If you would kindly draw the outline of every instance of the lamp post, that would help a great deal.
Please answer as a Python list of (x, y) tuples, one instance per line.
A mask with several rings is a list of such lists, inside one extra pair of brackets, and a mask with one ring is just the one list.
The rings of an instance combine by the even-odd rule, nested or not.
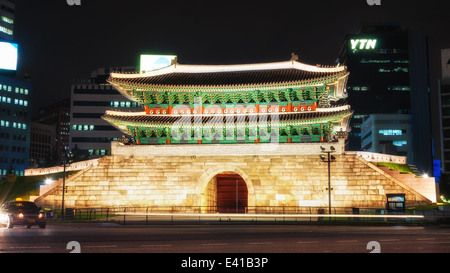
[(331, 188), (331, 162), (333, 162), (335, 161), (335, 157), (332, 155), (331, 154), (335, 152), (335, 148), (332, 146), (330, 146), (330, 150), (326, 150), (326, 148), (322, 146), (320, 146), (322, 153), (328, 154), (326, 158), (324, 154), (322, 154), (320, 155), (321, 159), (323, 162), (327, 162), (328, 168), (328, 187), (327, 187), (329, 199), (329, 213), (331, 216), (331, 190), (333, 190), (333, 188)]
[(71, 162), (70, 158), (72, 157), (72, 153), (67, 154), (67, 150), (65, 147), (64, 152), (64, 154), (62, 159), (63, 163), (63, 179), (62, 196), (61, 215), (61, 220), (64, 220), (65, 216), (64, 207), (65, 200), (64, 202), (65, 197), (66, 185), (65, 187), (66, 171), (66, 164), (68, 159), (69, 159), (69, 163)]

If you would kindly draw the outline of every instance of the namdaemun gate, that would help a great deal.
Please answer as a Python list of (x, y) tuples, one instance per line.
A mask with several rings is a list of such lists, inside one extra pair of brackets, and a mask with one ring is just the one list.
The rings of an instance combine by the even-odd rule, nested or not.
[[(235, 65), (188, 65), (175, 62), (165, 68), (132, 74), (111, 73), (108, 82), (129, 100), (140, 103), (144, 108), (139, 112), (107, 111), (102, 118), (123, 132), (123, 137), (111, 144), (111, 154), (98, 160), (98, 164), (87, 167), (65, 181), (65, 206), (76, 208), (142, 207), (157, 211), (200, 211), (206, 213), (236, 212), (241, 213), (270, 212), (275, 208), (328, 208), (330, 202), (334, 208), (397, 208), (436, 203), (436, 185), (433, 178), (424, 178), (402, 173), (379, 166), (376, 162), (406, 163), (404, 157), (345, 150), (345, 142), (352, 113), (351, 106), (347, 104), (346, 84), (350, 73), (344, 66), (322, 66), (299, 63), (293, 54), (291, 61)], [(61, 208), (62, 186), (61, 181), (34, 201), (45, 207)]]

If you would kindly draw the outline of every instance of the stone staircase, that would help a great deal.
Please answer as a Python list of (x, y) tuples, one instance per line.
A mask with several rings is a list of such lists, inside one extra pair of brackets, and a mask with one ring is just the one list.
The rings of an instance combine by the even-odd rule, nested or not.
[(416, 175), (416, 173), (402, 173), (397, 170), (392, 170), (388, 167), (384, 166), (378, 166), (376, 167), (382, 170), (387, 174), (396, 179), (425, 196), (426, 197), (435, 202), (436, 202), (436, 188), (435, 178), (431, 177), (426, 178)]

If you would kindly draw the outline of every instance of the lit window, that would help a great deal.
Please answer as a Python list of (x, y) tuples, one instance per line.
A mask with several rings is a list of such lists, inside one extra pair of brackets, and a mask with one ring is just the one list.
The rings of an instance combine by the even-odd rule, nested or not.
[(26, 100), (25, 99), (23, 103), (25, 103), (22, 105), (27, 106), (28, 106), (28, 101)]
[(11, 29), (1, 26), (0, 27), (0, 32), (2, 32), (9, 35), (13, 35), (13, 31)]
[(89, 128), (89, 130), (92, 130), (90, 131), (94, 130), (94, 125), (90, 125)]
[(28, 95), (29, 91), (28, 89), (24, 89), (24, 94), (27, 95)]
[(13, 24), (14, 22), (15, 21), (7, 17), (3, 16), (1, 16), (1, 21), (5, 22), (9, 24)]
[(392, 129), (386, 129), (384, 130), (379, 130), (379, 133), (385, 135), (385, 136), (389, 136), (402, 135), (402, 130)]
[(16, 104), (18, 104), (18, 99), (14, 99), (14, 104), (18, 105)]
[(393, 145), (399, 147), (400, 147), (407, 144), (407, 141), (405, 140), (401, 140), (397, 141), (393, 141)]

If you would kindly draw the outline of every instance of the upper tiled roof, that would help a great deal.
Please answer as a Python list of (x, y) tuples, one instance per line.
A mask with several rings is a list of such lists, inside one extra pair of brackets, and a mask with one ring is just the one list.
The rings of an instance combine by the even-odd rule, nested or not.
[(140, 74), (124, 74), (112, 73), (108, 81), (117, 85), (126, 84), (149, 86), (227, 86), (246, 85), (299, 82), (318, 79), (326, 78), (347, 73), (345, 67), (326, 67), (312, 66), (292, 61), (277, 63), (241, 65), (217, 66), (173, 65), (169, 67), (158, 70)]

